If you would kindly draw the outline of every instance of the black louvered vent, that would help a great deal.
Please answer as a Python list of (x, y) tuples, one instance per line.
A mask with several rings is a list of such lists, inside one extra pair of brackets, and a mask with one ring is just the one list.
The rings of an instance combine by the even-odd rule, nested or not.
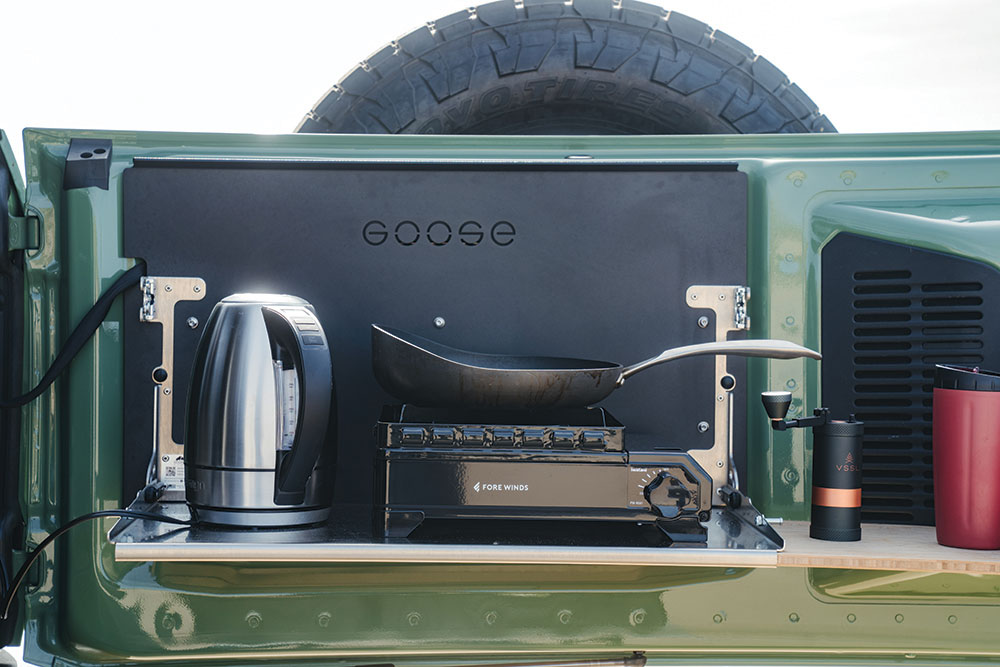
[(837, 417), (852, 413), (865, 422), (862, 503), (863, 521), (933, 525), (932, 420), (933, 365), (948, 363), (996, 368), (996, 342), (990, 342), (989, 332), (1000, 333), (989, 303), (1000, 304), (1000, 273), (986, 265), (961, 258), (846, 234), (837, 236), (823, 251), (823, 401)]

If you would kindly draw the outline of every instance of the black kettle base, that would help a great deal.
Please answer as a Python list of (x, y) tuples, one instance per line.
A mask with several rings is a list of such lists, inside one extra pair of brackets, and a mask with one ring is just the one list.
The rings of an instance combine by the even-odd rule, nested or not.
[(298, 508), (287, 510), (229, 510), (225, 509), (201, 507), (190, 505), (192, 518), (198, 523), (241, 528), (284, 528), (317, 524), (325, 522), (329, 518), (331, 507), (324, 507), (308, 509)]

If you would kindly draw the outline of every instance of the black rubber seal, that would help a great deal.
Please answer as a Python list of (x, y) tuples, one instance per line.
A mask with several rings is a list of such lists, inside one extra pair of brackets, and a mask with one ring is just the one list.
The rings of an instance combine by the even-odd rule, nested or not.
[(970, 391), (978, 391), (995, 392), (1000, 391), (1000, 373), (980, 369), (976, 367), (967, 367), (944, 365), (936, 365), (934, 388)]

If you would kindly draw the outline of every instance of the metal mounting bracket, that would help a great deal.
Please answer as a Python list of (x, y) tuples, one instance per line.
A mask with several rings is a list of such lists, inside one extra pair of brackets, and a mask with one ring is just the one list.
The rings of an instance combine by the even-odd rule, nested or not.
[(143, 277), (140, 283), (143, 300), (139, 313), (139, 321), (160, 324), (162, 328), (162, 344), (161, 363), (152, 373), (155, 389), (153, 404), (153, 454), (155, 465), (151, 463), (148, 482), (160, 482), (164, 487), (162, 499), (167, 500), (184, 498), (183, 444), (173, 440), (174, 356), (174, 308), (177, 302), (202, 300), (206, 292), (206, 283), (201, 278), (185, 277)]
[[(736, 385), (725, 386), (724, 380), (729, 374), (727, 368), (727, 356), (721, 355), (715, 357), (714, 425), (712, 449), (689, 449), (689, 453), (713, 480), (713, 503), (720, 506), (723, 502), (717, 491), (729, 484), (735, 471), (732, 467), (733, 426), (732, 421), (732, 391)], [(730, 332), (750, 330), (750, 319), (747, 313), (747, 302), (750, 297), (750, 288), (746, 286), (693, 285), (688, 288), (686, 294), (686, 304), (693, 309), (709, 309), (715, 312), (716, 332), (715, 337), (717, 341), (726, 341)]]

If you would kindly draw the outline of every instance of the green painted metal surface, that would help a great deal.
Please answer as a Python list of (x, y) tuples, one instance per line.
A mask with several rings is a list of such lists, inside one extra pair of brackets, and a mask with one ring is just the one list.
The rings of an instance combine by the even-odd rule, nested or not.
[[(283, 662), (431, 664), (621, 656), (642, 649), (655, 661), (699, 664), (835, 662), (880, 663), (1000, 660), (1000, 577), (789, 568), (746, 570), (662, 567), (116, 563), (105, 535), (113, 522), (106, 520), (80, 527), (61, 542), (26, 595), (27, 658), (35, 663), (94, 663), (204, 659), (236, 664), (266, 659)], [(750, 180), (749, 276), (754, 337), (779, 337), (819, 346), (819, 251), (837, 232), (850, 231), (952, 252), (1000, 267), (1000, 133), (663, 137), (258, 136), (28, 130), (26, 135), (27, 199), (43, 216), (41, 248), (28, 253), (26, 280), (26, 386), (39, 378), (68, 331), (130, 260), (121, 257), (121, 174), (134, 156), (430, 160), (553, 160), (583, 154), (606, 160), (736, 160)], [(122, 434), (120, 318), (135, 316), (117, 307), (55, 388), (24, 409), (21, 482), (31, 544), (74, 515), (128, 504), (120, 489)], [(772, 435), (763, 419), (749, 419), (749, 492), (769, 517), (807, 518), (809, 445), (803, 431)], [(788, 388), (794, 395), (793, 411), (819, 405), (819, 371), (815, 362), (752, 360), (749, 375), (750, 416), (759, 413), (755, 395), (766, 388)], [(61, 190), (62, 163), (71, 137), (102, 137), (115, 142), (110, 189)]]

